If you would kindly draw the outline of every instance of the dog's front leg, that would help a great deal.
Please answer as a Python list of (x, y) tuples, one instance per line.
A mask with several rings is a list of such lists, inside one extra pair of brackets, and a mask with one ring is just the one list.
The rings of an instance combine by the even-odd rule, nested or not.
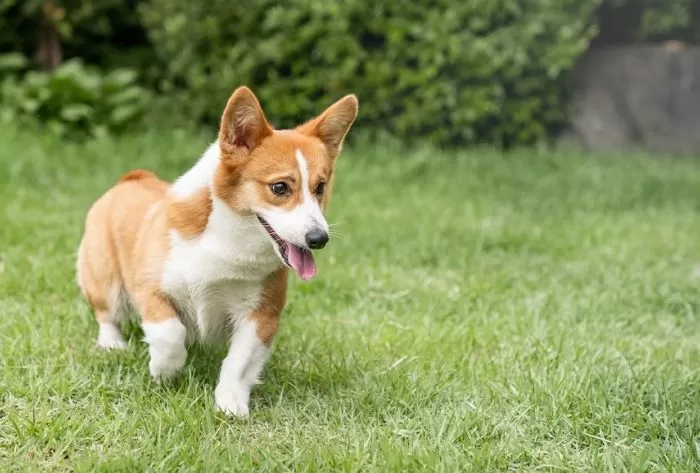
[(230, 415), (245, 417), (249, 412), (249, 402), (251, 389), (258, 381), (269, 355), (269, 349), (278, 327), (280, 313), (285, 304), (287, 275), (285, 270), (281, 270), (266, 280), (262, 290), (263, 295), (257, 309), (247, 316), (240, 319), (235, 328), (228, 353), (222, 364), (219, 381), (215, 391), (215, 402), (218, 409)]
[(233, 335), (228, 353), (222, 364), (219, 381), (215, 391), (215, 399), (217, 408), (230, 415), (241, 417), (247, 416), (249, 412), (249, 406), (250, 392), (263, 368), (268, 357), (269, 349), (258, 336), (257, 324), (253, 318), (246, 318), (239, 322)]
[(173, 305), (162, 294), (142, 291), (134, 299), (143, 319), (142, 326), (145, 336), (145, 340), (148, 344), (150, 357), (149, 368), (151, 375), (155, 378), (170, 378), (179, 373), (185, 364), (187, 357), (186, 341), (187, 333), (186, 327), (181, 322)]

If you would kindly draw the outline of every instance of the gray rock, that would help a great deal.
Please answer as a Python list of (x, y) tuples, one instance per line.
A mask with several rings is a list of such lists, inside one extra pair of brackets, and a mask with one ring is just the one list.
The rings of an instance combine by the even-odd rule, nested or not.
[(623, 46), (603, 48), (591, 51), (581, 60), (574, 71), (572, 123), (567, 137), (576, 136), (583, 146), (591, 150), (621, 150), (635, 148), (664, 153), (687, 153), (700, 151), (700, 47), (688, 47), (675, 42), (656, 46)]

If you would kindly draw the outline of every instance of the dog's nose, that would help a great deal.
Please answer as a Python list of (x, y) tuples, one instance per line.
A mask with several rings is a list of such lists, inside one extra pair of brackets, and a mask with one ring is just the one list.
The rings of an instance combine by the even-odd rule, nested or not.
[(323, 230), (319, 228), (315, 228), (307, 233), (305, 237), (306, 242), (310, 249), (320, 249), (324, 247), (329, 240), (328, 234)]

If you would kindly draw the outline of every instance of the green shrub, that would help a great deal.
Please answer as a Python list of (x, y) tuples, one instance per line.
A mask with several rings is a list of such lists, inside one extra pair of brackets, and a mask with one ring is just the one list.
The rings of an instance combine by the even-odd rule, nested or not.
[(42, 123), (59, 134), (74, 137), (92, 136), (123, 132), (137, 125), (149, 106), (150, 93), (136, 84), (136, 73), (128, 69), (117, 69), (104, 73), (92, 67), (87, 67), (78, 59), (66, 61), (52, 73), (25, 70), (28, 62), (22, 55), (15, 53), (0, 56), (0, 119)]
[(597, 41), (602, 44), (619, 43), (643, 43), (670, 40), (679, 40), (693, 42), (700, 40), (700, 3), (696, 0), (604, 0), (597, 16), (600, 23), (601, 34)]
[(288, 126), (315, 113), (348, 91), (358, 93), (360, 104), (359, 127), (384, 130), (406, 137), (422, 136), (439, 143), (461, 144), (479, 142), (508, 144), (536, 142), (566, 120), (566, 78), (576, 59), (584, 52), (596, 30), (591, 20), (599, 0), (381, 0), (374, 2), (359, 0), (294, 0), (283, 5), (271, 0), (193, 2), (185, 0), (149, 0), (140, 6), (141, 19), (164, 66), (164, 90), (179, 90), (185, 95), (179, 103), (190, 117), (216, 121), (231, 90), (244, 83), (254, 88), (276, 126)]
[(104, 68), (125, 67), (135, 67), (148, 72), (153, 58), (145, 33), (139, 22), (136, 10), (137, 5), (141, 0), (0, 0), (0, 51), (12, 51), (21, 53), (44, 66), (51, 61), (41, 58), (39, 52), (50, 45), (62, 59), (80, 58), (87, 64), (96, 65)]
[[(107, 70), (122, 66), (139, 71), (140, 83), (166, 93), (158, 103), (168, 117), (177, 116), (190, 121), (215, 123), (230, 92), (240, 84), (250, 85), (258, 93), (275, 125), (290, 126), (350, 91), (357, 93), (362, 104), (356, 132), (388, 132), (403, 138), (420, 137), (444, 144), (492, 143), (505, 145), (533, 143), (544, 138), (568, 120), (568, 75), (574, 63), (584, 53), (600, 28), (600, 44), (659, 41), (677, 39), (693, 42), (700, 40), (700, 0), (601, 0), (562, 0), (381, 0), (374, 2), (355, 0), (293, 0), (284, 4), (270, 0), (229, 1), (139, 0), (0, 0), (0, 51), (18, 51), (33, 59), (26, 68), (35, 69), (42, 38), (40, 25), (52, 24), (64, 59), (79, 58), (85, 64)], [(36, 102), (21, 97), (46, 94), (36, 90), (54, 86), (46, 73), (6, 81), (3, 94), (15, 105), (3, 107), (5, 113), (52, 120), (51, 126), (72, 134), (86, 126), (89, 134), (122, 126), (86, 123), (87, 118), (75, 118), (79, 126), (56, 118), (57, 105), (40, 109), (38, 114), (22, 111)], [(95, 103), (93, 116), (108, 116)], [(103, 76), (92, 69), (85, 75)]]

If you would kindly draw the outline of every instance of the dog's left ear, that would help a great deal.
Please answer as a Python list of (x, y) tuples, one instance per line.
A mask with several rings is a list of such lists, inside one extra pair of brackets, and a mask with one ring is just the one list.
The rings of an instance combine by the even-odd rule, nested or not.
[(298, 127), (298, 131), (305, 134), (318, 137), (325, 145), (331, 157), (334, 158), (339, 154), (342, 148), (343, 142), (358, 113), (359, 104), (356, 95), (347, 95), (333, 104), (317, 117)]

